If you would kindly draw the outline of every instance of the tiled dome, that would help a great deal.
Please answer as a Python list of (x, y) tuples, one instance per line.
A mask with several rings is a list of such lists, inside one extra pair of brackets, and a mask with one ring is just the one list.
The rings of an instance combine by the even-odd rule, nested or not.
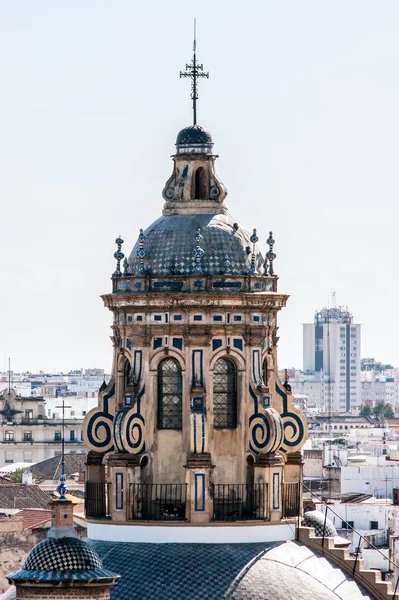
[(23, 566), (23, 570), (40, 571), (84, 571), (102, 569), (102, 563), (97, 553), (87, 544), (78, 538), (66, 537), (60, 538), (47, 538), (35, 546), (28, 555)]
[(176, 145), (207, 144), (212, 144), (212, 138), (210, 132), (205, 129), (199, 125), (193, 125), (187, 127), (183, 129), (178, 133), (176, 141)]
[[(253, 245), (250, 239), (250, 234), (234, 221), (230, 216), (221, 214), (215, 215), (177, 215), (163, 216), (159, 218), (144, 231), (145, 239), (143, 249), (145, 253), (143, 260), (144, 271), (156, 276), (173, 274), (180, 275), (196, 274), (196, 265), (194, 250), (196, 246), (195, 238), (198, 228), (202, 237), (199, 245), (203, 251), (201, 262), (201, 273), (207, 275), (219, 275), (223, 272), (227, 275), (240, 275), (248, 273), (251, 266), (251, 256)], [(137, 241), (129, 257), (129, 271), (133, 274), (138, 274), (140, 270), (139, 242)], [(257, 270), (261, 273), (263, 258), (255, 245), (256, 263)]]
[(305, 512), (303, 519), (303, 525), (307, 527), (313, 527), (315, 530), (315, 535), (319, 537), (323, 536), (323, 530), (326, 537), (332, 537), (337, 536), (337, 532), (335, 526), (329, 518), (326, 519), (324, 514), (320, 511), (315, 510)]
[(22, 569), (6, 576), (10, 583), (20, 584), (24, 582), (57, 582), (61, 585), (78, 585), (82, 583), (114, 583), (119, 579), (119, 575), (103, 568), (102, 562), (96, 551), (85, 542), (73, 537), (61, 537), (59, 538), (47, 538), (35, 546), (28, 555)]

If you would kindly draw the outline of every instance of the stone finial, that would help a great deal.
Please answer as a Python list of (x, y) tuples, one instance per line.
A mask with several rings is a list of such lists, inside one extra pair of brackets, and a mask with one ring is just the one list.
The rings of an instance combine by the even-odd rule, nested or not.
[(197, 273), (201, 273), (202, 272), (202, 268), (201, 261), (204, 254), (204, 250), (202, 249), (200, 245), (201, 241), (203, 241), (203, 237), (200, 232), (200, 228), (198, 228), (195, 236), (194, 239), (196, 245), (193, 251), (193, 255), (195, 260), (195, 265), (194, 269)]
[(126, 256), (124, 259), (123, 266), (123, 276), (127, 276), (130, 275), (129, 268), (128, 260)]
[(64, 460), (62, 460), (61, 467), (60, 483), (59, 484), (56, 489), (56, 491), (60, 494), (59, 499), (60, 500), (67, 500), (66, 495), (68, 493), (68, 489), (66, 485), (65, 465)]
[(257, 230), (253, 228), (253, 234), (251, 235), (250, 240), (252, 243), (252, 250), (251, 261), (250, 274), (256, 274), (256, 259), (255, 248), (257, 241), (258, 243)]
[(112, 276), (120, 277), (121, 275), (120, 265), (125, 255), (124, 254), (121, 250), (124, 241), (120, 236), (114, 241), (117, 245), (117, 250), (114, 254), (114, 258), (115, 258), (117, 262), (116, 265), (116, 269)]
[(222, 264), (221, 271), (222, 274), (225, 274), (228, 270), (231, 264), (229, 258), (227, 254), (225, 254), (224, 257)]
[[(276, 255), (273, 251), (275, 240), (273, 239), (273, 235), (271, 231), (269, 233), (269, 237), (266, 241), (266, 242), (269, 246), (269, 250), (266, 254), (266, 257), (269, 263), (269, 265), (268, 274), (271, 276), (275, 276), (274, 272), (273, 263), (276, 257)], [(267, 273), (267, 264), (265, 263), (266, 264), (265, 273), (266, 275)]]
[(139, 248), (137, 251), (137, 256), (139, 260), (139, 273), (143, 273), (145, 269), (144, 266), (144, 260), (146, 256), (146, 251), (144, 248), (145, 243), (146, 239), (142, 228), (141, 227), (138, 240), (139, 242)]
[(289, 377), (288, 370), (286, 369), (284, 369), (284, 383), (283, 385), (287, 392), (290, 392), (291, 390), (291, 386), (289, 383), (290, 375)]

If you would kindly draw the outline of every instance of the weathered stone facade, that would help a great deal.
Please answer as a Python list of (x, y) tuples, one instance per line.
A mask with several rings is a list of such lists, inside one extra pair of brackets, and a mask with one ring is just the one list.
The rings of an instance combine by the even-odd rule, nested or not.
[[(163, 191), (165, 202), (163, 215), (145, 231), (141, 230), (138, 241), (121, 269), (123, 239), (117, 239), (117, 267), (112, 279), (113, 292), (103, 297), (104, 303), (114, 314), (113, 337), (114, 356), (111, 382), (99, 394), (99, 407), (88, 414), (84, 426), (84, 437), (89, 450), (87, 477), (89, 483), (108, 482), (108, 511), (116, 522), (142, 517), (142, 485), (186, 484), (187, 494), (185, 517), (190, 522), (207, 522), (213, 519), (214, 484), (267, 484), (264, 518), (275, 521), (282, 518), (282, 483), (301, 479), (302, 461), (294, 458), (307, 438), (306, 422), (301, 412), (293, 406), (290, 385), (280, 383), (277, 370), (278, 311), (286, 305), (287, 295), (277, 292), (278, 279), (274, 272), (274, 242), (271, 232), (267, 241), (269, 249), (264, 258), (259, 250), (256, 229), (251, 235), (228, 215), (224, 202), (227, 191), (215, 173), (210, 134), (197, 125), (181, 131), (177, 140), (173, 172)], [(93, 487), (87, 494), (98, 494), (99, 487)]]

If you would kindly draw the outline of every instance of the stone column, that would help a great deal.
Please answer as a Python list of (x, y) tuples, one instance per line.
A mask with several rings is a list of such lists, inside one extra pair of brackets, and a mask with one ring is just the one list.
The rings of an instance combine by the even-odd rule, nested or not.
[(206, 523), (212, 520), (213, 512), (213, 500), (210, 495), (211, 474), (214, 467), (211, 463), (211, 459), (210, 454), (191, 454), (186, 467), (186, 482), (187, 486), (186, 497), (186, 520), (192, 523)]
[(99, 482), (105, 481), (105, 466), (103, 463), (104, 454), (91, 451), (90, 450), (87, 456), (86, 467), (86, 481)]
[(281, 520), (282, 516), (282, 490), (284, 462), (282, 457), (274, 452), (267, 454), (260, 454), (257, 458), (254, 470), (254, 484), (267, 484), (266, 500), (261, 503), (264, 512), (264, 517), (272, 522), (277, 522)]
[(299, 499), (299, 507), (300, 515), (303, 516), (303, 489), (302, 485), (303, 479), (303, 468), (304, 462), (303, 457), (300, 451), (289, 453), (287, 455), (287, 460), (284, 466), (284, 483), (297, 483), (299, 489), (298, 490), (297, 498)]
[(137, 511), (141, 501), (141, 496), (139, 488), (130, 484), (137, 484), (141, 482), (141, 478), (140, 455), (133, 455), (126, 453), (117, 453), (108, 457), (108, 480), (111, 486), (110, 501), (109, 507), (112, 520), (117, 521), (127, 521), (133, 517), (132, 510)]

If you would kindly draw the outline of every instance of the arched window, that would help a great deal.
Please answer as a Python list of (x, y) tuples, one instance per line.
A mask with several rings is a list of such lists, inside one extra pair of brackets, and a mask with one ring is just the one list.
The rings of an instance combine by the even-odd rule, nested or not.
[(218, 429), (227, 428), (235, 428), (237, 425), (237, 401), (236, 378), (236, 368), (234, 363), (228, 359), (221, 358), (215, 362), (213, 377), (213, 401), (214, 423), (214, 428)]
[(169, 429), (182, 430), (182, 377), (181, 368), (177, 360), (172, 358), (167, 358), (160, 363), (158, 367), (158, 429)]
[(129, 383), (130, 375), (130, 364), (128, 360), (126, 360), (124, 367), (124, 389), (125, 391)]
[(194, 199), (206, 199), (206, 173), (203, 167), (199, 167), (195, 172), (194, 191)]
[(262, 374), (263, 382), (265, 386), (268, 386), (268, 378), (269, 376), (268, 371), (268, 367), (267, 358), (265, 358), (263, 362), (262, 369)]

